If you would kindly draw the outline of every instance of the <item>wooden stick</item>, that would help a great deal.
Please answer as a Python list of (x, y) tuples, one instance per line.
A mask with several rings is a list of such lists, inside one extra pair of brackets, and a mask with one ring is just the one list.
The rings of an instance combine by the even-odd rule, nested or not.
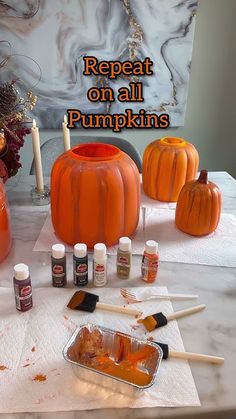
[(140, 317), (142, 314), (142, 312), (137, 310), (128, 308), (126, 307), (109, 304), (102, 303), (98, 302), (96, 305), (96, 309), (97, 308), (104, 310), (121, 313), (131, 315), (136, 317)]
[(190, 360), (201, 361), (216, 364), (223, 364), (224, 362), (224, 358), (220, 357), (207, 355), (195, 353), (188, 352), (184, 352), (172, 351), (173, 350), (169, 351), (169, 357), (187, 360)]
[(147, 300), (155, 299), (155, 297), (159, 299), (164, 299), (181, 300), (186, 300), (197, 299), (198, 297), (198, 295), (194, 294), (181, 294), (169, 293), (167, 294), (159, 294), (153, 295), (149, 297), (147, 297)]
[(206, 308), (206, 306), (207, 305), (203, 304), (201, 305), (200, 305), (185, 309), (175, 312), (166, 316), (167, 320), (168, 321), (177, 319), (188, 315), (196, 313)]

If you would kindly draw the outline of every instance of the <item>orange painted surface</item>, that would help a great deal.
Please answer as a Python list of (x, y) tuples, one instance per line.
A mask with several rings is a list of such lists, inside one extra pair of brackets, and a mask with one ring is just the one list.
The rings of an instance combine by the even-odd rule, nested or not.
[(144, 193), (153, 199), (166, 202), (176, 202), (178, 198), (181, 189), (185, 182), (195, 179), (198, 168), (199, 160), (198, 152), (192, 144), (180, 138), (174, 137), (166, 137), (151, 143), (145, 148), (143, 159), (143, 187)]
[(117, 364), (112, 360), (108, 358), (102, 357), (97, 357), (96, 359), (98, 363), (95, 367), (96, 370), (109, 374), (114, 377), (116, 377), (126, 381), (137, 385), (142, 386), (148, 385), (151, 381), (152, 377), (148, 372), (139, 370), (136, 365), (132, 365), (126, 361), (123, 361)]
[(132, 159), (113, 145), (96, 143), (78, 145), (59, 157), (54, 164), (51, 175), (51, 206), (52, 222), (57, 236), (65, 242), (72, 245), (78, 242), (86, 243), (89, 248), (93, 248), (94, 244), (101, 242), (109, 246), (116, 244), (121, 236), (131, 236), (136, 230), (139, 218), (140, 196), (140, 178), (138, 170)]
[(11, 234), (10, 217), (7, 200), (5, 192), (5, 188), (3, 183), (1, 179), (0, 180), (0, 263), (5, 259), (8, 254), (10, 250), (12, 241), (11, 238)]
[(212, 233), (217, 227), (220, 219), (221, 209), (221, 194), (217, 185), (207, 180), (207, 171), (202, 170), (198, 180), (189, 182), (185, 184), (180, 193), (176, 207), (175, 220), (176, 225), (181, 231), (194, 236), (203, 236)]

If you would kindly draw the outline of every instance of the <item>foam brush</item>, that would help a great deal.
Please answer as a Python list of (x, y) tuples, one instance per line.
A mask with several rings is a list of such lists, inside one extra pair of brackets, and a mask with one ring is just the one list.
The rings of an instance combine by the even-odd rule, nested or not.
[(141, 317), (142, 313), (141, 311), (121, 306), (99, 302), (99, 296), (89, 292), (82, 290), (76, 291), (68, 303), (67, 307), (74, 310), (80, 310), (89, 312), (93, 312), (97, 308), (103, 310), (125, 314), (137, 317)]
[(201, 304), (203, 305), (198, 305), (193, 307), (174, 312), (168, 315), (165, 315), (161, 312), (151, 315), (148, 316), (143, 319), (139, 319), (137, 323), (142, 323), (144, 326), (148, 331), (152, 331), (157, 328), (164, 326), (170, 321), (196, 313), (206, 308), (206, 304)]

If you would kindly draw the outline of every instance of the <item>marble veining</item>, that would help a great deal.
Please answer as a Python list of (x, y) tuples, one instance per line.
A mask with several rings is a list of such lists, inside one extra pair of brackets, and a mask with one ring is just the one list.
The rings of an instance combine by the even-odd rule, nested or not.
[[(27, 0), (17, 1), (0, 1), (1, 24), (0, 29), (1, 39), (8, 40), (12, 46), (12, 53), (21, 55), (12, 55), (5, 69), (1, 69), (0, 80), (20, 78), (19, 85), (23, 91), (34, 85), (34, 93), (38, 95), (38, 103), (33, 113), (42, 128), (60, 128), (64, 112), (69, 108), (74, 108), (88, 113), (123, 113), (128, 104), (117, 101), (110, 103), (91, 103), (87, 98), (87, 90), (94, 85), (110, 86), (116, 94), (121, 85), (127, 87), (130, 80), (121, 76), (113, 81), (103, 77), (83, 76), (83, 55), (94, 55), (100, 60), (112, 60), (143, 59), (148, 55), (153, 62), (154, 75), (142, 77), (144, 102), (131, 104), (134, 113), (143, 108), (148, 112), (165, 113), (170, 115), (171, 126), (183, 126), (191, 60), (197, 0), (95, 0), (60, 0), (56, 2)], [(7, 46), (3, 44), (0, 51), (1, 55), (9, 54)], [(36, 63), (40, 66), (42, 72), (40, 77), (39, 69)]]

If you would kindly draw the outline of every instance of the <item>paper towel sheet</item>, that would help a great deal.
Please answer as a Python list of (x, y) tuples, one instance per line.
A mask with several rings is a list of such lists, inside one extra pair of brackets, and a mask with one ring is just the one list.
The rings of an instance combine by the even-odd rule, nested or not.
[[(0, 288), (0, 337), (1, 341), (0, 350), (0, 413), (80, 410), (106, 408), (120, 408), (124, 407), (135, 408), (163, 406), (198, 406), (200, 403), (189, 365), (187, 361), (170, 359), (162, 362), (154, 385), (140, 394), (135, 398), (128, 397), (80, 380), (74, 375), (71, 365), (65, 361), (62, 355), (63, 348), (77, 326), (89, 322), (125, 332), (139, 337), (146, 338), (150, 335), (158, 340), (170, 344), (171, 349), (180, 350), (185, 350), (176, 321), (172, 321), (166, 326), (156, 330), (150, 334), (140, 324), (137, 330), (133, 330), (133, 326), (138, 324), (131, 316), (97, 310), (93, 313), (88, 313), (70, 310), (65, 307), (75, 290), (44, 288), (35, 289), (33, 295), (34, 308), (25, 313), (20, 313), (15, 309), (13, 292), (8, 288)], [(118, 304), (124, 303), (118, 289), (96, 289), (96, 293), (100, 295), (100, 301)], [(147, 315), (156, 312), (156, 302), (151, 301), (135, 305)], [(158, 301), (160, 310), (167, 314), (173, 311), (170, 301)], [(143, 287), (133, 288), (136, 293), (150, 293), (148, 289)], [(152, 292), (167, 293), (167, 289), (163, 287), (153, 287)], [(38, 375), (45, 375), (46, 381), (38, 382), (33, 379)]]
[[(138, 227), (132, 241), (132, 253), (142, 255), (145, 241), (151, 239), (158, 241), (160, 249), (160, 260), (164, 261), (206, 265), (232, 267), (236, 267), (236, 219), (234, 215), (223, 213), (217, 230), (209, 236), (201, 237), (194, 237), (183, 233), (176, 228), (174, 220), (175, 218), (175, 211), (167, 209), (157, 209), (148, 207), (146, 210), (146, 217), (145, 230), (143, 230), (143, 223), (142, 214), (140, 214), (140, 219)], [(57, 242), (61, 242), (54, 233), (50, 214), (49, 214), (36, 242), (33, 250), (38, 251), (51, 251), (51, 246)], [(117, 245), (108, 249), (108, 253), (115, 256), (117, 252)], [(65, 244), (67, 252), (72, 252), (73, 248)]]

